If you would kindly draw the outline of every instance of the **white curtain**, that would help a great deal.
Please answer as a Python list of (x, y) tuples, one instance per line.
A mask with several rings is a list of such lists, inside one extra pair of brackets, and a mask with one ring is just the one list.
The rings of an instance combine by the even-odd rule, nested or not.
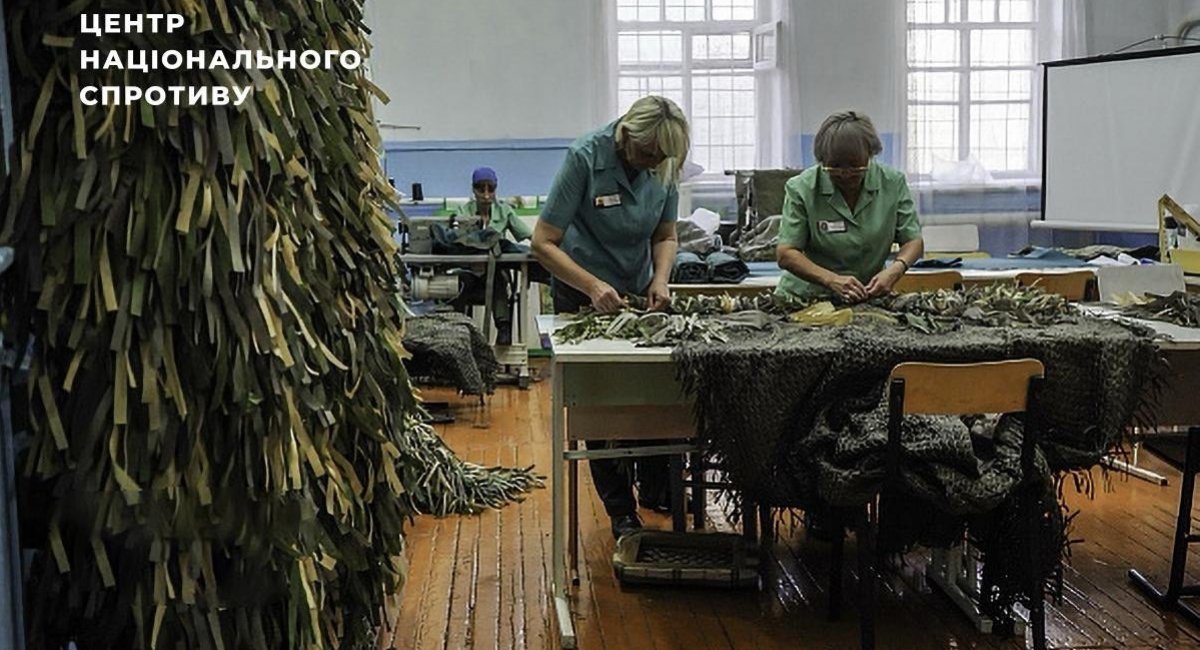
[(756, 71), (756, 168), (767, 169), (786, 167), (790, 157), (788, 137), (790, 126), (799, 123), (795, 78), (799, 65), (797, 58), (798, 49), (792, 41), (794, 35), (790, 29), (793, 23), (791, 9), (787, 0), (759, 0), (758, 5), (759, 24), (776, 22), (780, 24), (776, 40), (776, 68)]

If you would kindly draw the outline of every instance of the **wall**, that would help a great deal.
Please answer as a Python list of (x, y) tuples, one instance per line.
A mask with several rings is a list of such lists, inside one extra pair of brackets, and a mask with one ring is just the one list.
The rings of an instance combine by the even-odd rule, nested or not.
[(406, 191), (414, 181), (423, 182), (426, 196), (467, 195), (471, 169), (484, 163), (496, 168), (501, 180), (500, 194), (543, 194), (560, 162), (567, 143), (602, 122), (593, 114), (598, 90), (592, 69), (599, 46), (591, 2), (552, 0), (507, 0), (481, 3), (476, 0), (368, 0), (367, 19), (372, 31), (371, 79), (390, 96), (391, 103), (377, 108), (377, 118), (384, 123), (420, 126), (420, 131), (384, 129), (387, 173)]
[[(1176, 34), (1179, 27), (1184, 21), (1191, 20), (1200, 20), (1200, 0), (1173, 0), (1169, 7), (1167, 16), (1168, 22), (1168, 33), (1172, 34)], [(1194, 29), (1190, 32), (1189, 36), (1193, 38), (1200, 38), (1200, 27)], [(1193, 42), (1189, 45), (1198, 45)]]
[(800, 128), (789, 133), (790, 145), (785, 163), (791, 166), (806, 166), (812, 163), (812, 137), (828, 114), (845, 109), (859, 110), (870, 116), (885, 142), (884, 161), (895, 163), (891, 150), (899, 126), (896, 100), (900, 66), (898, 41), (903, 3), (895, 1), (881, 3), (876, 0), (789, 0), (789, 24), (784, 34), (788, 46), (795, 49), (787, 62), (792, 68), (787, 77), (799, 87), (792, 95), (799, 106), (792, 125)]
[[(368, 0), (368, 22), (375, 30), (372, 78), (393, 98), (378, 114), (382, 122), (419, 125), (420, 131), (384, 130), (386, 168), (402, 190), (419, 180), (429, 197), (467, 195), (470, 169), (483, 163), (498, 168), (502, 195), (546, 193), (566, 146), (573, 138), (613, 117), (597, 114), (603, 91), (594, 71), (603, 52), (603, 25), (596, 8), (609, 0), (506, 0), (484, 4), (467, 0)], [(871, 115), (885, 142), (884, 160), (896, 163), (892, 151), (899, 137), (897, 101), (904, 59), (896, 39), (902, 38), (903, 0), (762, 0), (782, 20), (780, 69), (759, 77), (770, 98), (766, 121), (775, 163), (799, 167), (811, 163), (811, 138), (825, 117), (836, 110), (855, 108)], [(1173, 33), (1184, 16), (1200, 16), (1200, 0), (1086, 0), (1089, 54), (1108, 52), (1150, 35)], [(1005, 211), (1012, 196), (993, 204), (954, 207), (968, 213)], [(943, 213), (943, 205), (932, 205), (928, 214)], [(1020, 235), (997, 241), (1019, 241)]]
[(1105, 54), (1129, 45), (1139, 40), (1168, 32), (1168, 6), (1173, 3), (1168, 0), (1144, 0), (1133, 2), (1126, 0), (1088, 0), (1086, 7), (1086, 30), (1089, 55)]

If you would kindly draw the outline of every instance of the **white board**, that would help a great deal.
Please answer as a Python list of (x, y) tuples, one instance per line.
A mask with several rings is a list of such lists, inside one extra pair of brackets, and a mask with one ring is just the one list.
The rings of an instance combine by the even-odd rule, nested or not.
[(1043, 217), (1047, 222), (1106, 230), (1157, 230), (1157, 199), (1166, 192), (1182, 205), (1200, 203), (1200, 46), (1045, 64)]

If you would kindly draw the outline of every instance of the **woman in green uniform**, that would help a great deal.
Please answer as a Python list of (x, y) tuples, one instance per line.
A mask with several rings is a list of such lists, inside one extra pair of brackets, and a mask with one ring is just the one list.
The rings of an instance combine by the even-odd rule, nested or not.
[[(459, 232), (466, 233), (487, 228), (498, 232), (503, 236), (511, 235), (512, 240), (518, 242), (530, 239), (533, 230), (520, 219), (511, 205), (495, 198), (499, 180), (496, 173), (491, 167), (481, 167), (474, 170), (472, 177), (473, 199), (457, 207), (453, 213)], [(496, 345), (510, 345), (512, 340), (512, 316), (508, 298), (511, 284), (509, 274), (498, 270), (493, 281), (492, 312), (497, 332)], [(487, 281), (481, 274), (463, 272), (460, 276), (463, 286), (460, 295), (453, 304), (456, 309), (463, 310), (469, 305), (483, 304)]]
[[(903, 172), (879, 163), (873, 157), (882, 151), (881, 141), (869, 117), (850, 110), (829, 116), (821, 126), (814, 140), (814, 155), (818, 163), (787, 182), (776, 257), (783, 274), (776, 293), (785, 298), (809, 298), (815, 296), (831, 296), (844, 303), (855, 303), (889, 293), (901, 276), (924, 254), (921, 230)], [(901, 245), (891, 264), (886, 262), (893, 243)]]
[[(666, 98), (651, 96), (638, 99), (621, 118), (576, 140), (569, 148), (533, 234), (533, 252), (552, 276), (555, 312), (573, 312), (587, 305), (600, 312), (615, 312), (625, 305), (626, 296), (645, 296), (651, 309), (660, 309), (669, 304), (668, 282), (677, 247), (675, 227), (678, 207), (677, 183), (690, 145), (688, 122), (679, 107)], [(629, 473), (622, 472), (616, 460), (591, 460), (590, 465), (594, 483), (611, 520), (614, 537), (640, 529)], [(636, 468), (642, 505), (660, 508), (666, 504), (666, 457), (637, 459)]]

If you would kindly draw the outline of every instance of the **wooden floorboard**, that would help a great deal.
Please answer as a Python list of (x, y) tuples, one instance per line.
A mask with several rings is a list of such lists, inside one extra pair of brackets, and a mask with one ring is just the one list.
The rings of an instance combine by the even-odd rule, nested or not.
[[(614, 577), (611, 564), (613, 546), (608, 519), (594, 491), (586, 465), (580, 465), (581, 583), (571, 597), (580, 649), (614, 650), (855, 648), (858, 640), (853, 536), (846, 541), (843, 616), (838, 622), (827, 621), (829, 544), (807, 538), (802, 526), (784, 525), (764, 562), (762, 590), (625, 588)], [(470, 517), (418, 518), (407, 532), (408, 580), (399, 600), (397, 624), (381, 635), (381, 646), (402, 649), (549, 649), (558, 647), (550, 587), (551, 498), (546, 488), (507, 508)], [(1080, 540), (1065, 571), (1063, 602), (1048, 606), (1048, 638), (1053, 648), (1200, 648), (1200, 632), (1173, 614), (1164, 614), (1151, 605), (1125, 577), (1131, 566), (1161, 582), (1167, 578), (1178, 495), (1178, 473), (1143, 452), (1139, 463), (1171, 478), (1167, 487), (1097, 472), (1091, 498), (1065, 487), (1069, 506), (1079, 510), (1072, 536)], [(426, 399), (452, 402), (457, 421), (436, 430), (462, 458), (485, 465), (535, 466), (542, 475), (550, 474), (550, 385), (545, 380), (525, 391), (501, 386), (481, 412), (474, 401), (443, 390), (425, 389)], [(1025, 648), (1024, 641), (978, 634), (945, 596), (930, 587), (923, 578), (924, 555), (914, 553), (880, 585), (879, 648)], [(709, 504), (710, 525), (733, 531), (718, 504)], [(647, 526), (669, 528), (669, 518), (642, 511)], [(1200, 565), (1192, 561), (1187, 579), (1200, 583)]]

